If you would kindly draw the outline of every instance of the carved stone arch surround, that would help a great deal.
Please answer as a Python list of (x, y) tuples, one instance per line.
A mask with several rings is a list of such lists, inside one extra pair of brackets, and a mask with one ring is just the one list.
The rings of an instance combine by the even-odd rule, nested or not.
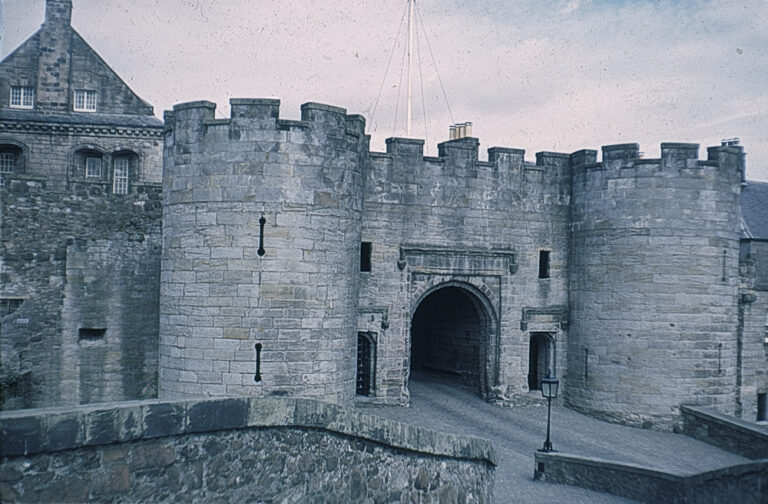
[[(471, 301), (475, 305), (479, 316), (484, 325), (483, 332), (484, 344), (482, 348), (480, 377), (481, 385), (481, 394), (487, 400), (492, 400), (504, 394), (500, 382), (500, 327), (501, 299), (500, 295), (501, 279), (496, 276), (487, 277), (483, 276), (415, 273), (410, 275), (409, 290), (408, 322), (409, 326), (407, 348), (411, 348), (411, 338), (410, 325), (416, 312), (422, 301), (435, 291), (449, 287), (459, 288), (467, 292)], [(410, 362), (410, 350), (407, 358)]]
[[(500, 310), (500, 298), (497, 284), (494, 290), (484, 277), (461, 275), (435, 275), (416, 274), (411, 275), (410, 318), (412, 318), (421, 302), (428, 295), (441, 288), (453, 286), (462, 288), (476, 295), (482, 304), (486, 304), (490, 313), (483, 314), (492, 317), (497, 323)], [(498, 283), (498, 278), (493, 277)]]

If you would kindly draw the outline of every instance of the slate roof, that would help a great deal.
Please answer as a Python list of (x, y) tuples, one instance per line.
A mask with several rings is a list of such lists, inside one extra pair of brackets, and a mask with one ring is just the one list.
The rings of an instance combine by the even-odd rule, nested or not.
[(36, 111), (28, 110), (0, 109), (0, 120), (6, 120), (21, 121), (30, 123), (37, 122), (43, 123), (76, 124), (100, 126), (131, 127), (162, 127), (163, 122), (154, 116), (148, 115), (116, 114), (81, 113), (74, 112), (64, 113), (40, 113)]
[(768, 182), (747, 181), (742, 190), (742, 201), (741, 205), (742, 213), (742, 238), (755, 239), (768, 239)]

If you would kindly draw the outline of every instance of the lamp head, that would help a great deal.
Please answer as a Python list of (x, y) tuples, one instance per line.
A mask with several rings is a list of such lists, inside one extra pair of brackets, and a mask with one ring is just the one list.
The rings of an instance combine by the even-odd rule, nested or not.
[(550, 374), (552, 373), (549, 371), (548, 375), (541, 380), (541, 389), (543, 397), (549, 399), (553, 399), (557, 396), (559, 384), (559, 380)]

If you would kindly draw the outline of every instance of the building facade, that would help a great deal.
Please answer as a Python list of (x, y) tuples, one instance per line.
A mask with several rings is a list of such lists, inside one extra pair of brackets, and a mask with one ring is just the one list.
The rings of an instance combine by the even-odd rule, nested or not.
[(0, 63), (0, 205), (0, 236), (3, 242), (0, 251), (0, 355), (4, 408), (28, 407), (140, 398), (156, 393), (160, 243), (162, 123), (153, 116), (153, 108), (136, 96), (70, 25), (72, 0), (47, 0), (45, 21), (39, 30)]
[(441, 143), (437, 157), (424, 157), (422, 140), (390, 138), (385, 152), (370, 152), (364, 118), (326, 104), (304, 103), (299, 121), (281, 119), (278, 99), (232, 99), (230, 119), (215, 119), (213, 102), (179, 103), (160, 123), (69, 26), (70, 0), (48, 0), (44, 27), (0, 64), (0, 92), (9, 98), (0, 109), (0, 152), (13, 155), (13, 170), (3, 169), (2, 359), (4, 372), (18, 378), (4, 408), (139, 398), (156, 393), (163, 397), (244, 395), (311, 397), (342, 404), (357, 400), (406, 404), (409, 382), (425, 371), (451, 376), (489, 400), (504, 404), (531, 400), (547, 373), (560, 378), (568, 404), (599, 417), (637, 425), (673, 427), (681, 404), (707, 405), (752, 420), (765, 419), (768, 363), (766, 256), (768, 192), (764, 184), (744, 182), (745, 154), (733, 141), (709, 148), (701, 160), (698, 144), (662, 143), (660, 159), (643, 159), (636, 144), (604, 146), (599, 163), (597, 151), (539, 152), (531, 163), (522, 149), (492, 147), (480, 161), (478, 139), (464, 136)]
[[(360, 394), (393, 404), (407, 402), (410, 375), (423, 369), (454, 375), (491, 401), (508, 402), (539, 388), (540, 379), (550, 372), (562, 378), (568, 403), (602, 418), (640, 425), (672, 426), (680, 404), (703, 404), (757, 418), (758, 394), (765, 390), (765, 306), (750, 306), (740, 274), (741, 189), (744, 184), (744, 152), (738, 144), (710, 147), (701, 161), (697, 144), (664, 143), (660, 159), (641, 159), (637, 144), (605, 146), (598, 164), (596, 151), (536, 154), (536, 163), (525, 162), (522, 149), (490, 148), (487, 161), (478, 161), (478, 139), (460, 138), (439, 144), (439, 157), (424, 157), (422, 140), (391, 138), (386, 153), (369, 152), (363, 118), (329, 105), (305, 103), (300, 121), (281, 120), (277, 100), (235, 99), (230, 119), (214, 119), (215, 105), (206, 101), (182, 104), (166, 115), (160, 350), (160, 394), (167, 397), (238, 394), (308, 396), (343, 403)], [(741, 321), (747, 309), (755, 312), (755, 324), (747, 329)]]

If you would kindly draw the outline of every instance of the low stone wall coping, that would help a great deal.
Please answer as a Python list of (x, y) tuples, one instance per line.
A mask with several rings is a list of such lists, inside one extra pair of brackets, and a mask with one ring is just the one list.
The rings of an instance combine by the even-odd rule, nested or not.
[(186, 434), (263, 427), (293, 427), (323, 430), (375, 442), (395, 448), (425, 454), (460, 459), (484, 461), (495, 466), (497, 462), (496, 453), (490, 441), (471, 436), (458, 436), (409, 425), (363, 413), (345, 407), (307, 399), (267, 398), (218, 398), (191, 400), (149, 400), (0, 412), (0, 453), (6, 457), (18, 456), (130, 441)]
[[(763, 427), (747, 421), (731, 416), (723, 414), (713, 409), (709, 408), (694, 406), (681, 405), (681, 413), (686, 413), (711, 422), (719, 424), (732, 429), (739, 430), (762, 439), (768, 441), (768, 428)], [(768, 457), (768, 453), (765, 455)]]
[(561, 484), (568, 484), (644, 502), (664, 502), (681, 504), (721, 502), (763, 503), (768, 496), (768, 459), (758, 460), (693, 474), (676, 474), (632, 464), (561, 453), (549, 453), (535, 452), (534, 479)]

